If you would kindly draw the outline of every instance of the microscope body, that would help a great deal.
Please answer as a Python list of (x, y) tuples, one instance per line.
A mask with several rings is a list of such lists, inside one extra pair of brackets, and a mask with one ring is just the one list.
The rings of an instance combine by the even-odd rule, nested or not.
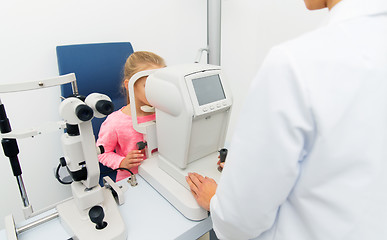
[(73, 198), (63, 201), (56, 206), (56, 212), (35, 221), (31, 221), (25, 226), (18, 228), (12, 215), (8, 215), (4, 221), (8, 239), (17, 239), (18, 235), (28, 229), (38, 226), (59, 216), (63, 226), (74, 239), (113, 239), (122, 240), (127, 238), (127, 230), (117, 205), (124, 204), (123, 190), (108, 177), (104, 177), (105, 187), (99, 186), (99, 177), (100, 173), (97, 152), (102, 149), (96, 147), (92, 128), (91, 119), (95, 117), (101, 118), (113, 112), (113, 104), (108, 96), (96, 93), (90, 94), (85, 98), (77, 95), (78, 91), (74, 72), (60, 77), (30, 82), (1, 84), (0, 93), (20, 92), (46, 88), (71, 83), (74, 95), (64, 100), (60, 106), (60, 114), (64, 121), (57, 122), (53, 128), (35, 129), (12, 131), (4, 106), (0, 100), (0, 137), (5, 155), (9, 158), (14, 176), (16, 177), (24, 207), (23, 212), (26, 219), (36, 215), (33, 211), (28, 199), (22, 176), (22, 173), (18, 158), (19, 150), (15, 139), (33, 137), (48, 131), (66, 128), (67, 132), (61, 137), (64, 156), (60, 160), (60, 164), (57, 169), (56, 176), (59, 182), (67, 184), (60, 179), (59, 172), (60, 166), (65, 166), (73, 180), (71, 184)]
[(126, 228), (111, 191), (99, 185), (99, 179), (100, 173), (98, 157), (91, 121), (93, 117), (103, 117), (111, 113), (114, 108), (110, 99), (106, 95), (94, 93), (88, 96), (84, 99), (79, 97), (70, 97), (62, 101), (59, 111), (66, 124), (67, 131), (63, 134), (61, 139), (64, 155), (64, 164), (73, 180), (71, 187), (74, 198), (57, 206), (58, 213), (67, 231), (72, 233), (80, 239), (126, 239), (127, 235)]
[(66, 166), (70, 175), (73, 179), (71, 186), (74, 198), (80, 210), (83, 211), (103, 202), (103, 195), (101, 191), (101, 187), (98, 185), (99, 179), (99, 166), (97, 152), (92, 127), (91, 120), (94, 116), (94, 112), (93, 109), (80, 99), (75, 97), (70, 97), (61, 102), (60, 109), (60, 113), (66, 124), (67, 128), (67, 132), (63, 134), (61, 139), (66, 162)]

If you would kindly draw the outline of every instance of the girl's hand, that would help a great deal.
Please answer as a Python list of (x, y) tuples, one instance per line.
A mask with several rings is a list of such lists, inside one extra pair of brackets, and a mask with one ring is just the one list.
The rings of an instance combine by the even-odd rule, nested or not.
[(144, 156), (143, 150), (133, 150), (128, 153), (126, 157), (122, 160), (120, 164), (120, 168), (124, 168), (131, 169), (131, 168), (139, 166), (144, 159), (143, 160)]

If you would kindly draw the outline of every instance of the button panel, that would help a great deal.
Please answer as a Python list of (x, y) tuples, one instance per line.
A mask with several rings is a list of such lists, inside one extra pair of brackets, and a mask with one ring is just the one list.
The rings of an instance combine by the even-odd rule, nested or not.
[(223, 102), (219, 102), (205, 105), (205, 106), (200, 107), (201, 113), (208, 113), (214, 111), (216, 111), (225, 107), (228, 106), (228, 102), (226, 101), (221, 101)]

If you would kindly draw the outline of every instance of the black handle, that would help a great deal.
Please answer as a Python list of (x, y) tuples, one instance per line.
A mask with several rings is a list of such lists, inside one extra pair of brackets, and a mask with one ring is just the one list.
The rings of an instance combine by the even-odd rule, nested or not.
[(7, 133), (11, 132), (11, 127), (5, 111), (5, 108), (3, 104), (0, 104), (0, 129), (1, 133)]
[(97, 205), (95, 206), (93, 206), (89, 211), (89, 216), (91, 221), (96, 224), (96, 229), (100, 230), (106, 227), (107, 225), (107, 223), (103, 221), (105, 214), (104, 216), (104, 211), (102, 207)]
[[(18, 145), (16, 139), (6, 139), (6, 138), (1, 140), (2, 147), (4, 152), (5, 156), (9, 158), (11, 166), (14, 176), (19, 176), (23, 173), (22, 172), (19, 161), (18, 156), (17, 156), (19, 152)], [(0, 132), (3, 133), (8, 133), (12, 131), (9, 120), (7, 117), (4, 105), (0, 102)]]
[(220, 162), (223, 163), (225, 162), (228, 152), (228, 150), (229, 149), (223, 148), (219, 151), (220, 157)]
[(147, 143), (142, 141), (136, 143), (138, 150), (141, 150), (145, 149), (146, 145), (147, 147)]

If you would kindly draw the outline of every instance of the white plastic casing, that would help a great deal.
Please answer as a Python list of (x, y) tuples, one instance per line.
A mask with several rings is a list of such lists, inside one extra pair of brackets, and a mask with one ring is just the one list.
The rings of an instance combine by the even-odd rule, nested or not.
[[(185, 180), (188, 172), (195, 172), (213, 178), (218, 181), (221, 173), (217, 170), (218, 150), (224, 147), (225, 140), (232, 106), (232, 98), (230, 89), (223, 77), (219, 66), (195, 64), (186, 64), (167, 67), (162, 69), (139, 72), (129, 80), (129, 95), (134, 99), (133, 85), (140, 77), (148, 76), (145, 88), (146, 97), (148, 101), (156, 110), (156, 123), (138, 124), (136, 120), (132, 122), (135, 130), (145, 134), (147, 141), (157, 139), (158, 154), (148, 155), (149, 159), (145, 160), (139, 167), (139, 174), (172, 204), (178, 210), (189, 219), (197, 221), (208, 217), (208, 212), (197, 204)], [(136, 113), (132, 110), (132, 118), (136, 119)]]
[(109, 97), (106, 95), (98, 93), (93, 93), (91, 94), (90, 94), (86, 97), (85, 102), (88, 106), (92, 108), (94, 112), (94, 117), (98, 118), (102, 118), (107, 116), (101, 113), (96, 109), (96, 105), (98, 101), (102, 100), (111, 101), (110, 97)]
[[(187, 167), (187, 164), (213, 153), (224, 147), (225, 139), (230, 115), (232, 102), (231, 92), (224, 80), (219, 66), (194, 64), (172, 66), (157, 70), (148, 77), (145, 90), (147, 99), (150, 104), (156, 108), (156, 124), (158, 148), (160, 158), (172, 163), (178, 167), (183, 169)], [(192, 82), (196, 79), (204, 78), (210, 76), (218, 76), (224, 93), (224, 99), (200, 105)]]
[(86, 105), (84, 104), (86, 103), (79, 99), (74, 97), (69, 97), (71, 98), (67, 98), (61, 102), (59, 109), (59, 112), (61, 116), (66, 123), (73, 124), (78, 124), (83, 122), (85, 121), (80, 120), (75, 113), (76, 112), (76, 108), (81, 105)]

